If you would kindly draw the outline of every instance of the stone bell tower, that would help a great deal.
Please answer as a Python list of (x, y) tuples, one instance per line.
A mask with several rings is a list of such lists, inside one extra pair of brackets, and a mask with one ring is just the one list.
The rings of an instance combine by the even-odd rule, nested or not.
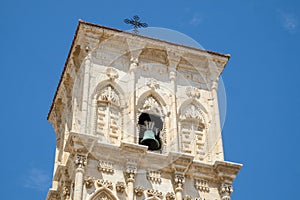
[(239, 164), (224, 161), (217, 94), (218, 79), (228, 60), (229, 55), (189, 47), (80, 21), (48, 116), (56, 134), (56, 150), (52, 188), (48, 191), (47, 200), (163, 200), (205, 200), (229, 200), (232, 192), (232, 183), (241, 167)]

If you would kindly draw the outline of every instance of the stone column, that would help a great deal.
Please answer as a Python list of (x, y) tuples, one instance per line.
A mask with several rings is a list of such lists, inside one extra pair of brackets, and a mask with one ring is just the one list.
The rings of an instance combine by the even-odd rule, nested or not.
[(183, 192), (183, 187), (185, 180), (185, 178), (183, 174), (175, 174), (174, 180), (176, 188), (175, 189), (175, 194), (176, 200), (181, 200), (183, 199), (182, 190)]
[(126, 178), (127, 186), (127, 200), (134, 200), (134, 186), (135, 176), (137, 172), (137, 166), (135, 161), (132, 161), (128, 160), (127, 163), (126, 171), (127, 179)]
[(172, 89), (172, 99), (171, 116), (171, 122), (173, 130), (173, 134), (175, 135), (174, 140), (178, 142), (176, 143), (175, 147), (175, 151), (180, 151), (180, 146), (181, 142), (180, 141), (180, 137), (178, 137), (177, 122), (177, 113), (176, 96), (177, 89), (176, 80), (176, 71), (177, 70), (173, 69), (170, 71), (169, 78), (171, 83)]
[(88, 54), (84, 60), (83, 62), (84, 68), (83, 88), (82, 101), (82, 108), (81, 125), (80, 129), (81, 133), (86, 133), (88, 132), (87, 128), (88, 112), (88, 100), (90, 79), (90, 70), (92, 63), (91, 54)]
[(129, 131), (132, 132), (133, 136), (132, 141), (128, 141), (131, 142), (136, 142), (138, 141), (134, 141), (138, 138), (136, 131), (136, 123), (137, 125), (136, 118), (136, 108), (135, 110), (136, 104), (136, 69), (138, 65), (138, 58), (134, 57), (132, 57), (130, 61), (131, 62), (130, 67), (130, 90), (132, 94), (129, 96), (131, 97), (130, 102), (131, 111), (130, 114), (130, 119), (132, 126), (131, 126)]
[(231, 200), (231, 197), (230, 196), (233, 191), (233, 189), (232, 185), (224, 183), (223, 182), (219, 190), (219, 191), (221, 198), (221, 200)]
[(170, 117), (171, 121), (171, 126), (174, 136), (175, 143), (174, 147), (176, 147), (171, 150), (179, 152), (181, 148), (181, 138), (179, 135), (178, 131), (177, 110), (177, 100), (176, 96), (177, 90), (177, 73), (176, 69), (181, 57), (170, 50), (168, 50), (168, 54), (169, 68), (170, 73), (169, 74), (169, 78), (172, 89), (172, 95), (171, 99), (172, 103), (171, 108), (171, 113)]
[(83, 185), (84, 179), (83, 181), (84, 173), (84, 168), (87, 164), (87, 158), (86, 156), (77, 154), (74, 161), (75, 165), (75, 177), (74, 194), (74, 200), (82, 200), (82, 195)]

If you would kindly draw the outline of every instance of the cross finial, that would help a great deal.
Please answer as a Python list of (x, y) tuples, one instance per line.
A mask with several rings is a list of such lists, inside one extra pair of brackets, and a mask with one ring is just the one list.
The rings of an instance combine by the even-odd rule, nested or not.
[(140, 20), (139, 16), (135, 15), (135, 16), (132, 17), (134, 18), (128, 19), (129, 18), (124, 19), (124, 21), (127, 25), (128, 24), (132, 25), (134, 29), (133, 32), (136, 34), (138, 34), (138, 28), (144, 27), (144, 28), (149, 26), (147, 25), (149, 24), (140, 22)]

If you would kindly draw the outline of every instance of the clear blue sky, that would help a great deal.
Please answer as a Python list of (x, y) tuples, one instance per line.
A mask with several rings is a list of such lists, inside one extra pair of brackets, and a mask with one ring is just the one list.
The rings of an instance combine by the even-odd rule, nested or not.
[(300, 175), (300, 152), (299, 148), (300, 100), (299, 78), (300, 68), (300, 2), (296, 0), (196, 0), (164, 1), (160, 0), (142, 1), (91, 1), (63, 0), (41, 1), (1, 0), (0, 5), (0, 77), (0, 83), (1, 163), (0, 168), (1, 180), (0, 199), (44, 199), (51, 184), (55, 144), (55, 135), (50, 124), (46, 119), (70, 46), (79, 19), (124, 30), (131, 28), (123, 23), (123, 19), (137, 14), (151, 26), (169, 28), (183, 33), (193, 38), (207, 49), (223, 53), (230, 53), (232, 56), (222, 76), (225, 84), (227, 97), (227, 114), (223, 135), (226, 160), (245, 164), (234, 184), (233, 200), (299, 199)]

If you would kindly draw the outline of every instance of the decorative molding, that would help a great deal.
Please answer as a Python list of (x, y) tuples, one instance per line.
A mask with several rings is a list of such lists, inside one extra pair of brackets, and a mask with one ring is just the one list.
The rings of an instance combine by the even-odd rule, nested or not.
[(162, 116), (162, 115), (163, 112), (162, 107), (159, 102), (153, 95), (149, 95), (144, 101), (142, 108), (139, 110), (144, 111), (150, 111), (150, 113), (156, 114), (160, 116)]
[(110, 174), (114, 173), (114, 167), (112, 162), (105, 161), (99, 160), (98, 166), (98, 170), (105, 173), (110, 173)]
[(123, 193), (125, 190), (125, 183), (123, 182), (117, 182), (115, 187), (117, 192), (119, 193)]
[(96, 180), (96, 185), (99, 187), (105, 187), (111, 190), (113, 189), (113, 186), (111, 181), (101, 179), (97, 179), (99, 180)]
[(204, 122), (204, 117), (200, 107), (192, 103), (193, 104), (191, 104), (184, 108), (182, 113), (181, 114), (180, 118), (183, 119), (195, 119), (200, 120), (203, 124)]
[(198, 191), (203, 192), (210, 192), (210, 189), (208, 185), (208, 181), (203, 179), (195, 179), (195, 187)]
[(63, 188), (62, 195), (64, 198), (65, 199), (69, 199), (70, 197), (70, 186), (64, 186)]
[(76, 154), (74, 162), (77, 168), (84, 168), (87, 164), (87, 157), (84, 155)]
[(127, 182), (134, 182), (135, 175), (137, 172), (137, 162), (133, 160), (127, 160), (126, 166)]
[(200, 90), (197, 88), (190, 86), (186, 88), (186, 92), (185, 90), (187, 96), (191, 98), (194, 98), (199, 99), (200, 97)]
[(155, 183), (161, 183), (161, 172), (159, 171), (147, 171), (147, 180), (148, 180)]
[(143, 196), (144, 190), (146, 190), (142, 187), (139, 186), (134, 188), (134, 193), (137, 194), (135, 195), (139, 197)]
[(175, 200), (175, 194), (172, 192), (168, 192), (167, 194), (166, 192), (165, 199), (168, 200)]
[(174, 177), (174, 181), (176, 186), (175, 191), (175, 192), (180, 191), (182, 191), (183, 186), (185, 182), (185, 178), (183, 174), (175, 174)]
[(230, 196), (233, 191), (233, 189), (232, 185), (224, 183), (223, 182), (219, 190), (221, 197), (222, 200), (231, 200), (231, 197)]
[(103, 89), (100, 94), (98, 98), (99, 101), (112, 102), (118, 105), (120, 104), (119, 96), (118, 95), (114, 88), (110, 85), (109, 85)]
[(147, 86), (151, 89), (153, 90), (161, 88), (160, 87), (159, 83), (157, 83), (157, 81), (155, 79), (151, 78), (147, 80), (146, 85)]
[(138, 58), (136, 58), (132, 57), (130, 60), (130, 64), (131, 62), (130, 67), (130, 71), (134, 71), (137, 67), (139, 64)]
[(185, 195), (185, 197), (183, 197), (183, 200), (193, 200), (193, 197), (190, 195)]
[(86, 188), (90, 188), (94, 186), (94, 183), (95, 181), (93, 177), (87, 177), (84, 181), (84, 182), (86, 186)]
[(119, 77), (118, 73), (116, 69), (111, 67), (106, 67), (105, 69), (105, 73), (109, 78), (112, 82), (113, 81)]
[[(148, 189), (146, 192), (148, 198), (147, 199), (150, 197), (154, 197), (153, 198), (154, 199), (158, 199), (156, 198), (162, 199), (163, 197), (162, 192), (159, 191), (154, 189)], [(152, 198), (150, 198), (151, 200)]]

